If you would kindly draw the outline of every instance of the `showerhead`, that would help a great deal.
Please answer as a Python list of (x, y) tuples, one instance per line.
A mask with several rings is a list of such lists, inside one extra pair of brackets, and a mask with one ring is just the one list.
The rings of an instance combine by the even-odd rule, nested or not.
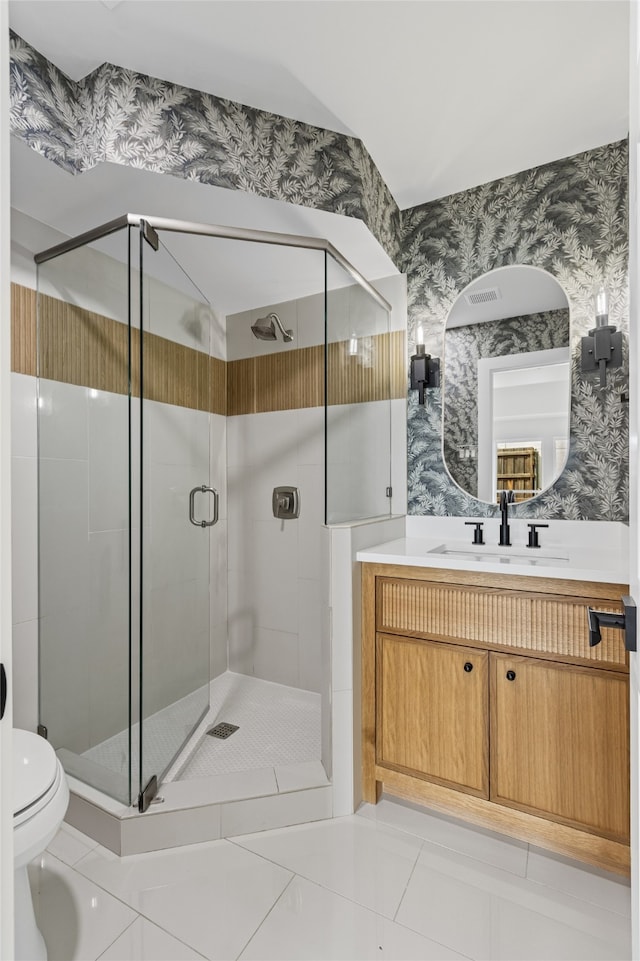
[(262, 340), (272, 341), (276, 340), (276, 333), (274, 324), (269, 315), (269, 317), (260, 318), (250, 327), (255, 337)]
[(277, 339), (276, 330), (276, 325), (280, 332), (284, 342), (291, 342), (293, 339), (293, 330), (285, 330), (277, 314), (272, 312), (264, 317), (257, 319), (251, 327), (252, 332), (257, 339), (268, 341), (273, 341)]

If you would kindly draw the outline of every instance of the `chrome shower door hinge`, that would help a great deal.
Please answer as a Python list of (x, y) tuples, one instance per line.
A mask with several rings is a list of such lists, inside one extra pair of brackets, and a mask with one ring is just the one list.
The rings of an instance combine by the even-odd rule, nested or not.
[(138, 797), (138, 811), (141, 813), (145, 813), (157, 794), (158, 788), (157, 775), (152, 775), (146, 786), (140, 793)]
[(141, 220), (141, 226), (144, 238), (156, 252), (159, 248), (159, 238), (158, 234), (155, 230), (146, 220)]

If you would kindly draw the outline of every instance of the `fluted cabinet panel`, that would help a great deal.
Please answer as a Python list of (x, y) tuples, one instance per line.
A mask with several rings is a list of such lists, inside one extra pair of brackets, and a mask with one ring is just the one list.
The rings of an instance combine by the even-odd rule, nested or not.
[[(398, 634), (457, 640), (505, 649), (518, 649), (552, 657), (578, 658), (613, 666), (618, 670), (626, 666), (627, 661), (620, 631), (610, 628), (602, 628), (602, 643), (589, 648), (586, 610), (588, 603), (519, 592), (497, 591), (476, 587), (472, 590), (454, 585), (436, 585), (399, 579), (385, 579), (380, 580), (378, 596), (378, 629)], [(602, 610), (622, 610), (611, 605), (593, 601)]]

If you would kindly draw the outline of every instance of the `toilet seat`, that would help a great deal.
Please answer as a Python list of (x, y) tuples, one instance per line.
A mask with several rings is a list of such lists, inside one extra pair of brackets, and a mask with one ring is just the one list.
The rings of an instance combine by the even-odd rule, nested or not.
[(51, 744), (32, 732), (13, 729), (14, 814), (13, 821), (15, 916), (15, 958), (19, 961), (47, 961), (46, 945), (36, 923), (27, 866), (36, 857), (41, 855), (59, 830), (69, 802), (69, 790), (62, 766)]
[(14, 814), (14, 828), (36, 814), (49, 802), (59, 786), (61, 775), (61, 768), (54, 750), (50, 744), (41, 737), (30, 732), (14, 729), (13, 756)]
[(53, 782), (46, 788), (44, 793), (39, 797), (35, 798), (31, 803), (14, 813), (13, 819), (14, 828), (33, 817), (48, 804), (59, 789), (62, 774), (60, 768), (57, 766), (55, 773)]
[(69, 794), (66, 778), (61, 764), (51, 744), (33, 733), (14, 729), (14, 810), (13, 825), (14, 847), (14, 864), (17, 870), (43, 851), (58, 831), (68, 806)]

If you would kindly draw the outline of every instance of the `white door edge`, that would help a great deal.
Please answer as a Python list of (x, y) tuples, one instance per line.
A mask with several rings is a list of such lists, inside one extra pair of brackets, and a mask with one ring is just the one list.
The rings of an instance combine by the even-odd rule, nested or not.
[(9, 137), (9, 29), (7, 0), (0, 0), (0, 661), (4, 664), (9, 684), (7, 708), (0, 726), (0, 961), (10, 961), (13, 957), (14, 926), (13, 895), (13, 826), (11, 664), (11, 514), (10, 485), (11, 476), (10, 415), (10, 214)]
[[(640, 20), (637, 3), (633, 1), (630, 5), (629, 168), (629, 289), (630, 293), (629, 314), (630, 416), (629, 454), (630, 478), (630, 536), (629, 581), (630, 592), (636, 603), (640, 605), (640, 535), (637, 527), (640, 522), (640, 453), (638, 445), (638, 433), (640, 418), (638, 395), (640, 364), (640, 333), (637, 322), (640, 299), (640, 270), (638, 264), (640, 250), (638, 198), (639, 194), (640, 106)], [(630, 657), (630, 751), (631, 773), (631, 880), (632, 958), (640, 960), (640, 785), (639, 738), (640, 708), (640, 674), (639, 655), (632, 653)]]

